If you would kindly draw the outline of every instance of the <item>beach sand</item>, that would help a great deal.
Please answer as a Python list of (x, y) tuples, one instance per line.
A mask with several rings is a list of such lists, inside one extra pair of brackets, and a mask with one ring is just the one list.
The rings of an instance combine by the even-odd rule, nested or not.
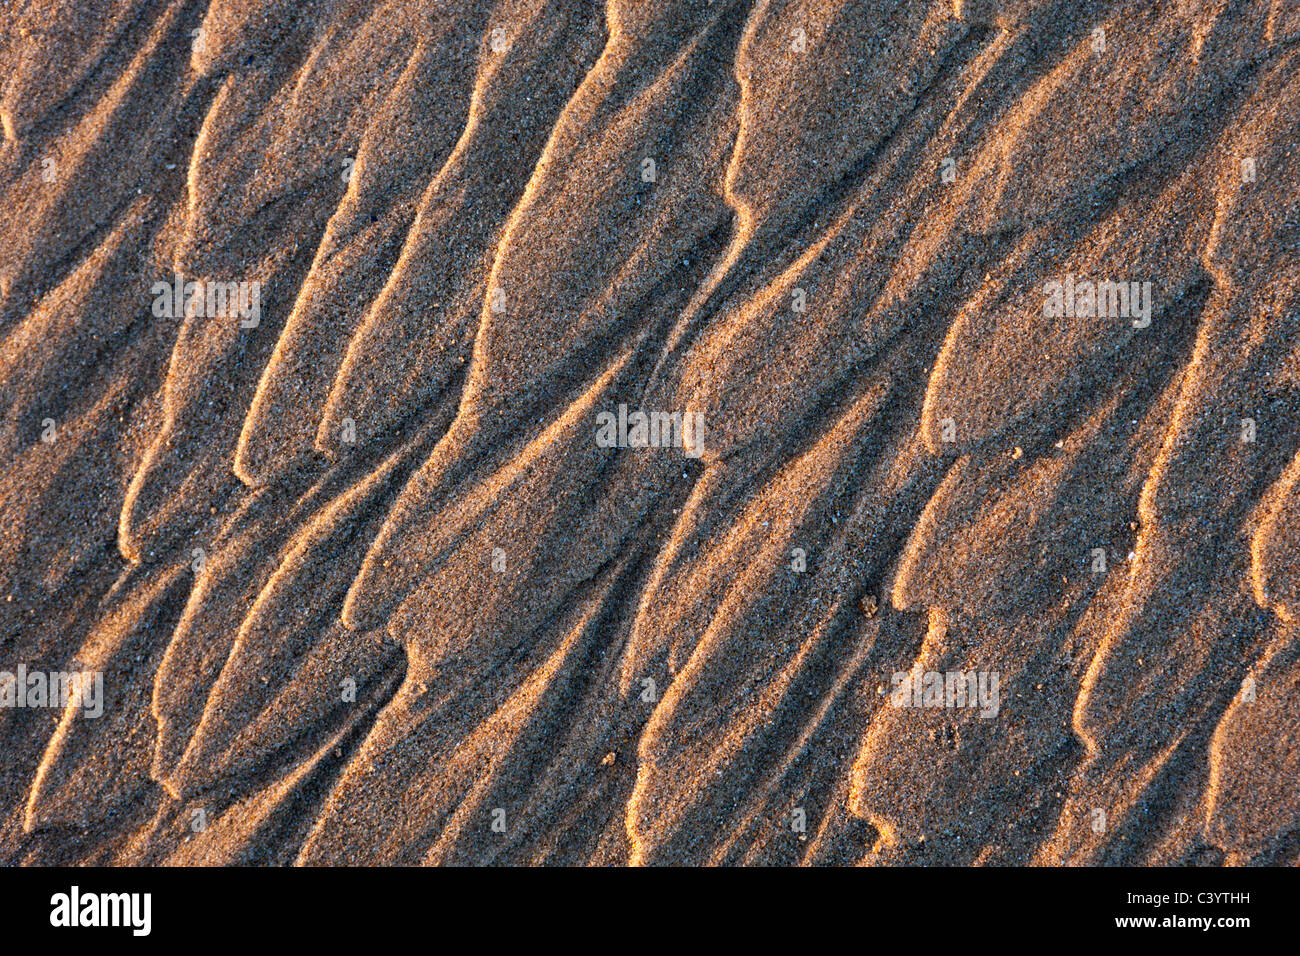
[(97, 674), (103, 693), (37, 701), (14, 676), (0, 718), (0, 862), (40, 864), (1295, 864), (1300, 857), (1300, 6), (1292, 0), (609, 0), (100, 0), (11, 0), (0, 8), (0, 674)]

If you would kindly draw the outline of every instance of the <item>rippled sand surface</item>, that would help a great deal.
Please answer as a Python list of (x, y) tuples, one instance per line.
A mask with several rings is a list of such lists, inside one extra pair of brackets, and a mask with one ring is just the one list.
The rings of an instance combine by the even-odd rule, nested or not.
[[(1296, 863), (1300, 852), (1300, 7), (1292, 0), (609, 0), (18, 0), (0, 6), (0, 672), (99, 674), (103, 699), (0, 707), (0, 860), (13, 863), (1077, 864)], [(641, 442), (637, 415), (683, 424)]]

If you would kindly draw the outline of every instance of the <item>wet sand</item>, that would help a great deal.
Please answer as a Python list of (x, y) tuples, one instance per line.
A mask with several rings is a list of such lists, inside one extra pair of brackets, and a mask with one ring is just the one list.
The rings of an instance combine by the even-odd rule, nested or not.
[(1293, 0), (563, 1), (22, 0), (0, 6), (0, 672), (100, 674), (100, 715), (84, 699), (0, 707), (0, 862), (26, 864), (1295, 864), (1300, 857), (1300, 12)]

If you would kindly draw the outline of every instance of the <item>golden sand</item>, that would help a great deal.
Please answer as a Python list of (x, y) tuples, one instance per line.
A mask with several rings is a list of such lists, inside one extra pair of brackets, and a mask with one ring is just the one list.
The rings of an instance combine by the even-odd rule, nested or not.
[[(102, 674), (101, 716), (74, 700), (0, 707), (0, 861), (19, 863), (1077, 864), (1296, 863), (1300, 853), (1300, 8), (1291, 0), (609, 0), (368, 0), (21, 0), (0, 5), (0, 500), (0, 672)], [(597, 421), (617, 413), (617, 441), (596, 441)]]

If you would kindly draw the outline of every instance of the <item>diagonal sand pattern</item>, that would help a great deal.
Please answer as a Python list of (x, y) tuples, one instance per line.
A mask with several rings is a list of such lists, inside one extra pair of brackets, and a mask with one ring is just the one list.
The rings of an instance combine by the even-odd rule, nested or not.
[[(1300, 859), (1296, 690), (1300, 568), (1300, 17), (1287, 0), (888, 0), (302, 2), (32, 0), (0, 11), (0, 399), (6, 412), (0, 436), (0, 671), (87, 668), (105, 675), (104, 717), (88, 719), (79, 706), (0, 709), (0, 860), (29, 863), (1293, 863)], [(998, 707), (898, 706), (897, 681), (955, 672), (997, 675)], [(619, 448), (597, 440), (599, 417), (622, 407), (703, 422), (695, 439)], [(1133, 282), (1133, 314), (1086, 309), (1074, 282)], [(228, 282), (234, 301), (256, 289), (257, 319), (212, 304)], [(199, 283), (199, 297), (160, 308), (158, 283)], [(1070, 312), (1047, 312), (1048, 283), (1070, 279)]]

